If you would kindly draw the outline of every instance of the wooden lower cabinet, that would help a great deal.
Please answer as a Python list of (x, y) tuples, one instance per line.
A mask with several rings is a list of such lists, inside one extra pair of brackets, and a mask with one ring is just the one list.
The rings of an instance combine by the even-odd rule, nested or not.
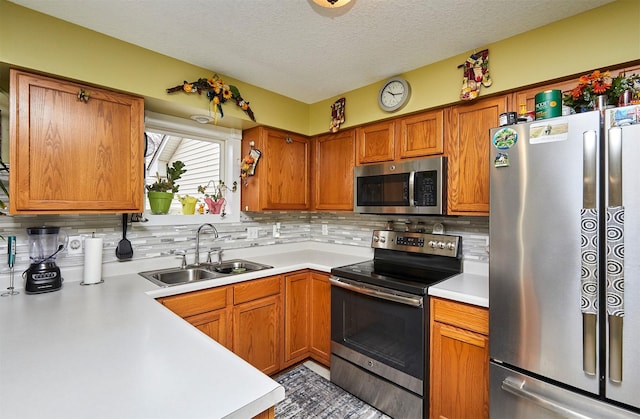
[(309, 273), (307, 270), (285, 275), (285, 365), (288, 366), (300, 361), (308, 357), (310, 346), (310, 322), (311, 286)]
[(223, 345), (269, 376), (310, 357), (329, 367), (330, 353), (330, 288), (328, 274), (310, 270), (302, 270), (283, 275), (272, 276), (231, 285), (160, 298), (157, 300), (210, 337)]
[(280, 351), (280, 295), (260, 299), (233, 307), (233, 352), (267, 375), (272, 374), (280, 370), (280, 361), (279, 357)]
[(185, 320), (213, 339), (229, 349), (232, 349), (230, 330), (228, 326), (229, 310), (225, 308), (226, 309), (216, 310), (184, 318)]
[(274, 419), (275, 415), (275, 409), (276, 408), (272, 407), (268, 409), (253, 417), (253, 419)]
[(279, 275), (241, 283), (234, 286), (233, 325), (233, 352), (267, 375), (277, 372), (281, 369), (281, 332), (283, 321), (281, 317), (283, 312), (281, 307), (282, 277)]
[(329, 275), (321, 272), (305, 270), (285, 275), (285, 354), (284, 367), (288, 367), (309, 357), (327, 366), (330, 364), (330, 292)]
[(430, 313), (430, 399), (429, 407), (431, 419), (477, 419), (489, 417), (489, 392), (488, 309), (438, 298), (431, 298)]
[(329, 281), (330, 275), (315, 271), (310, 271), (310, 302), (310, 320), (311, 324), (310, 329), (310, 349), (312, 358), (317, 361), (327, 366), (330, 365), (331, 318), (331, 287)]
[(204, 333), (221, 344), (231, 350), (231, 332), (229, 327), (230, 319), (230, 308), (228, 305), (231, 295), (232, 287), (219, 287), (210, 289), (161, 298), (158, 301), (177, 314)]

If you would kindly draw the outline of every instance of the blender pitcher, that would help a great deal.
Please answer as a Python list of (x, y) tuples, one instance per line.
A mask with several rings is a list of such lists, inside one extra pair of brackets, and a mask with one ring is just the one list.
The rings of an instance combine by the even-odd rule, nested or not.
[(33, 294), (54, 291), (61, 288), (63, 279), (61, 276), (59, 267), (55, 263), (58, 253), (62, 251), (66, 248), (68, 241), (68, 236), (63, 230), (60, 236), (61, 231), (59, 227), (45, 226), (27, 228), (29, 247), (29, 255), (31, 263), (30, 267), (24, 272), (25, 280), (25, 292)]

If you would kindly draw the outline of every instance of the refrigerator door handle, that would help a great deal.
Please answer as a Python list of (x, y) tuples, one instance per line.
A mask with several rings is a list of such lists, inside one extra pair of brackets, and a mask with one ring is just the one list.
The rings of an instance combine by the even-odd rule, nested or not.
[(564, 418), (589, 419), (593, 419), (569, 408), (553, 400), (543, 396), (525, 388), (526, 381), (522, 380), (519, 380), (513, 377), (506, 377), (501, 384), (501, 389), (516, 396), (530, 401), (545, 409), (558, 414)]
[(597, 207), (597, 152), (597, 135), (596, 131), (591, 130), (583, 132), (583, 208), (588, 209), (596, 209)]
[(608, 173), (607, 180), (608, 184), (606, 236), (607, 240), (607, 254), (606, 261), (607, 283), (606, 302), (609, 326), (609, 380), (618, 383), (622, 381), (623, 333), (624, 301), (624, 211), (622, 191), (622, 130), (619, 126), (609, 129), (608, 136)]
[(592, 130), (583, 133), (583, 206), (581, 213), (581, 308), (583, 320), (583, 371), (589, 375), (596, 375), (597, 351), (597, 321), (598, 305), (597, 301), (598, 287), (598, 227), (597, 192), (597, 132)]

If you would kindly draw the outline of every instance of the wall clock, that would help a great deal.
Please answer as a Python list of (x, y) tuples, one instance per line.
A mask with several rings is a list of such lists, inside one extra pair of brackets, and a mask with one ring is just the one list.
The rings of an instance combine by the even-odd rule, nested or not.
[(381, 88), (378, 95), (378, 102), (381, 109), (388, 112), (396, 111), (406, 104), (410, 96), (410, 87), (407, 81), (400, 77), (395, 77), (386, 81)]

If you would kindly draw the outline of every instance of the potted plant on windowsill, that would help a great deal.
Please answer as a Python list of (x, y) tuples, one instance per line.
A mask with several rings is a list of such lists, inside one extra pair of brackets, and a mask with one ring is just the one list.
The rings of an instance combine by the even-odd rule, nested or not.
[[(205, 186), (198, 186), (197, 191), (205, 196), (204, 201), (208, 208), (209, 214), (220, 214), (222, 218), (226, 215), (225, 210), (225, 205), (226, 201), (224, 195), (225, 191), (229, 190), (234, 193), (237, 189), (237, 183), (235, 180), (231, 188), (227, 186), (224, 181), (220, 180), (217, 183), (211, 179)], [(211, 193), (207, 193), (207, 189), (211, 191)]]
[(169, 211), (171, 203), (174, 197), (174, 193), (178, 192), (180, 186), (175, 182), (187, 171), (184, 168), (184, 162), (177, 160), (171, 166), (167, 164), (166, 177), (162, 178), (157, 172), (156, 175), (157, 180), (152, 184), (146, 186), (149, 203), (152, 214), (167, 214)]

